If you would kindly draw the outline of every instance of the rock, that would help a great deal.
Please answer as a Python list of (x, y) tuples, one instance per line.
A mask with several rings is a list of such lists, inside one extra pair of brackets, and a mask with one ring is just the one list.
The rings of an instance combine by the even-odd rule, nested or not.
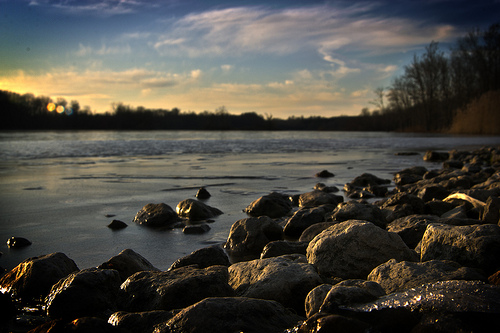
[(178, 217), (175, 211), (171, 207), (164, 203), (156, 204), (151, 203), (144, 206), (136, 215), (133, 222), (143, 225), (153, 227), (160, 227), (169, 226), (173, 224), (178, 221)]
[(439, 152), (431, 151), (427, 151), (424, 156), (423, 159), (424, 161), (433, 162), (437, 162), (446, 161), (449, 157), (449, 153)]
[(268, 243), (264, 248), (261, 254), (260, 259), (270, 258), (272, 257), (276, 257), (289, 254), (299, 254), (306, 255), (306, 250), (309, 242), (300, 242), (281, 240), (277, 241), (273, 241)]
[(455, 207), (455, 205), (451, 203), (442, 201), (440, 200), (433, 200), (425, 203), (425, 205), (424, 210), (425, 214), (429, 214), (433, 215), (440, 216), (449, 211)]
[(321, 172), (316, 173), (316, 175), (314, 176), (321, 178), (327, 178), (334, 177), (334, 174), (326, 170), (322, 170)]
[(220, 265), (225, 266), (230, 266), (229, 258), (224, 251), (219, 245), (212, 245), (214, 246), (207, 247), (197, 250), (186, 256), (178, 259), (170, 266), (169, 270), (171, 270), (186, 266), (193, 265), (197, 265), (198, 268), (204, 268), (212, 266)]
[(326, 296), (333, 286), (334, 285), (328, 284), (321, 284), (310, 291), (306, 297), (305, 301), (305, 305), (306, 317), (308, 318), (319, 312), (320, 309)]
[(410, 215), (417, 214), (423, 214), (425, 209), (425, 204), (422, 199), (421, 199), (415, 195), (409, 194), (403, 192), (399, 192), (394, 195), (388, 199), (380, 207), (390, 212), (386, 217), (387, 221), (390, 222), (398, 218)]
[(317, 223), (312, 225), (306, 229), (304, 230), (299, 239), (299, 242), (309, 242), (320, 233), (324, 230), (328, 228), (337, 223), (329, 222), (320, 222), (322, 223)]
[(335, 186), (326, 186), (326, 185), (322, 183), (318, 183), (314, 186), (314, 190), (319, 190), (328, 193), (332, 193), (337, 192), (340, 190)]
[(467, 218), (467, 209), (463, 206), (458, 206), (445, 213), (441, 215), (442, 218), (449, 219), (463, 219)]
[(118, 327), (114, 327), (105, 320), (101, 318), (91, 317), (82, 317), (69, 322), (59, 319), (50, 321), (28, 332), (33, 333), (53, 333), (64, 332), (87, 333), (129, 333), (129, 332)]
[(420, 215), (416, 214), (403, 217), (397, 219), (388, 224), (386, 229), (390, 232), (398, 234), (409, 248), (414, 249), (418, 244), (421, 240), (424, 234), (427, 227), (430, 223), (436, 223), (440, 219), (436, 216), (430, 215)]
[(183, 233), (188, 234), (201, 234), (207, 232), (211, 229), (209, 225), (205, 223), (201, 223), (201, 224), (188, 225), (183, 228)]
[(211, 194), (203, 187), (201, 187), (198, 191), (196, 195), (196, 198), (200, 200), (205, 200), (211, 197)]
[(156, 333), (179, 333), (190, 332), (192, 333), (250, 332), (260, 333), (258, 332), (280, 333), (296, 324), (301, 318), (289, 310), (279, 303), (274, 301), (241, 297), (226, 297), (222, 298), (207, 298), (197, 303), (182, 310), (167, 322), (157, 326)]
[(6, 241), (9, 248), (20, 248), (28, 246), (32, 244), (32, 242), (25, 238), (21, 237), (12, 237)]
[(442, 224), (429, 224), (423, 236), (421, 243), (421, 261), (436, 260), (450, 260), (455, 261), (465, 266), (479, 268), (483, 270), (488, 274), (497, 271), (500, 267), (500, 226), (489, 224), (482, 225), (454, 226)]
[(103, 269), (112, 269), (117, 270), (119, 274), (122, 282), (126, 280), (130, 276), (137, 272), (142, 271), (160, 271), (149, 262), (149, 261), (139, 254), (134, 251), (130, 249), (125, 249), (115, 256), (111, 258), (104, 263), (98, 266), (98, 268)]
[(375, 300), (379, 297), (383, 296), (386, 294), (383, 288), (378, 283), (370, 281), (360, 280), (345, 280), (333, 286), (327, 294), (320, 308), (320, 312), (333, 313), (338, 311), (339, 306), (344, 306), (369, 302)]
[(350, 202), (340, 203), (333, 212), (330, 217), (330, 219), (337, 222), (341, 222), (349, 220), (362, 220), (370, 222), (380, 227), (385, 229), (387, 223), (384, 215), (377, 206), (369, 204), (352, 201), (348, 201)]
[(286, 196), (279, 193), (274, 192), (267, 195), (263, 196), (258, 199), (254, 201), (248, 206), (244, 210), (249, 216), (254, 217), (267, 216), (271, 218), (277, 218), (282, 217), (286, 215), (291, 211), (292, 207), (291, 203)]
[(360, 187), (365, 187), (369, 186), (378, 185), (390, 184), (390, 180), (388, 179), (383, 179), (369, 173), (364, 173), (361, 175), (356, 177), (349, 183), (351, 186)]
[[(426, 284), (421, 286), (381, 297), (375, 301), (357, 305), (346, 306), (339, 310), (339, 314), (366, 322), (372, 327), (370, 331), (381, 332), (409, 332), (418, 327), (419, 322), (423, 323), (427, 322), (429, 316), (433, 316), (434, 323), (438, 323), (442, 320), (454, 324), (451, 329), (458, 327), (465, 332), (488, 332), (499, 323), (498, 317), (500, 313), (500, 286), (489, 285), (478, 281), (457, 281), (453, 280)], [(448, 321), (450, 314), (454, 320)], [(430, 331), (434, 331), (434, 326), (430, 326)]]
[(169, 320), (181, 310), (163, 311), (159, 310), (157, 311), (135, 312), (131, 313), (122, 311), (113, 313), (108, 319), (108, 323), (115, 327), (127, 330), (127, 332), (139, 332), (150, 333), (154, 332), (155, 326), (165, 322)]
[(334, 208), (335, 206), (324, 205), (324, 206), (308, 208), (303, 208), (296, 211), (291, 218), (289, 218), (283, 230), (285, 235), (290, 237), (299, 238), (302, 232), (310, 226), (317, 223), (325, 221), (325, 215), (328, 210)]
[(336, 205), (343, 202), (343, 197), (329, 193), (324, 192), (319, 190), (314, 190), (314, 191), (302, 194), (299, 197), (299, 207), (317, 207), (323, 205)]
[(231, 227), (228, 238), (225, 244), (225, 248), (230, 256), (241, 258), (258, 258), (266, 244), (271, 241), (283, 239), (283, 231), (281, 226), (270, 218), (266, 216), (259, 217), (248, 218), (236, 221)]
[(340, 277), (344, 279), (365, 279), (372, 269), (392, 258), (399, 260), (417, 261), (416, 253), (408, 248), (401, 238), (397, 234), (386, 231), (369, 222), (356, 220), (352, 220), (336, 224), (317, 235), (309, 244), (307, 251), (307, 258), (309, 263), (313, 264), (321, 275)]
[(307, 295), (311, 290), (322, 283), (321, 279), (313, 266), (307, 263), (304, 255), (286, 255), (284, 256), (241, 262), (234, 264), (229, 267), (229, 283), (235, 291), (237, 296), (271, 300), (277, 301), (282, 304), (287, 308), (292, 308), (299, 314), (304, 313), (304, 302)]
[(500, 270), (495, 273), (489, 276), (488, 278), (488, 282), (493, 285), (500, 285)]
[(52, 254), (26, 259), (10, 271), (0, 278), (0, 289), (4, 290), (15, 298), (20, 298), (24, 300), (46, 296), (54, 284), (71, 273), (79, 270), (75, 262), (62, 253), (52, 253)]
[(90, 268), (73, 273), (62, 279), (54, 285), (46, 299), (46, 307), (48, 316), (54, 319), (58, 318), (73, 319), (82, 317), (93, 316), (107, 319), (112, 313), (116, 311), (119, 303), (121, 280), (118, 271), (109, 269)]
[(367, 279), (376, 282), (382, 286), (387, 294), (412, 288), (417, 287), (423, 284), (449, 280), (477, 280), (486, 281), (486, 277), (477, 269), (467, 267), (463, 267), (459, 264), (455, 262), (447, 260), (433, 260), (420, 263), (403, 261), (401, 262), (392, 259), (378, 266), (372, 270)]
[(464, 165), (464, 163), (460, 161), (450, 159), (448, 160), (443, 162), (443, 168), (446, 169), (462, 169)]
[(424, 202), (428, 202), (434, 200), (434, 199), (441, 200), (442, 200), (452, 193), (447, 189), (440, 185), (434, 184), (435, 185), (431, 185), (423, 187), (418, 193), (418, 197), (422, 199)]
[(234, 292), (228, 283), (228, 271), (226, 266), (213, 266), (202, 269), (199, 269), (192, 266), (188, 266), (164, 272), (155, 272), (147, 271), (139, 272), (131, 276), (120, 287), (125, 293), (124, 309), (132, 312), (139, 311), (164, 310), (166, 311), (183, 308), (193, 304), (207, 297), (222, 297), (233, 296)]
[(489, 197), (486, 203), (482, 216), (482, 220), (486, 223), (496, 224), (500, 225), (500, 198), (498, 197)]
[(361, 333), (371, 332), (370, 329), (370, 325), (358, 320), (339, 315), (334, 315), (326, 313), (318, 313), (302, 323), (291, 329), (285, 332), (304, 333), (327, 332), (338, 332)]
[(215, 217), (219, 215), (223, 214), (223, 212), (216, 208), (207, 205), (200, 201), (192, 199), (186, 199), (178, 203), (176, 207), (176, 211), (178, 216), (187, 218), (191, 220), (197, 221)]
[(416, 174), (410, 173), (402, 173), (400, 172), (395, 174), (394, 179), (393, 178), (394, 182), (397, 186), (402, 186), (410, 184), (413, 184), (423, 179), (423, 175)]
[(107, 227), (113, 230), (118, 230), (126, 228), (128, 226), (125, 222), (118, 220), (112, 220), (112, 221)]
[(7, 328), (10, 321), (16, 314), (16, 308), (12, 299), (7, 293), (4, 293), (0, 292), (0, 332), (7, 332)]

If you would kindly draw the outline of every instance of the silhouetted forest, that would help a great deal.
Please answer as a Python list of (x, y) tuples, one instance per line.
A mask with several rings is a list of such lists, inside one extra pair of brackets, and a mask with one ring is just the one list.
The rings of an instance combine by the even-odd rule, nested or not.
[(492, 25), (484, 31), (477, 29), (463, 37), (446, 53), (440, 50), (438, 43), (432, 41), (421, 56), (415, 55), (411, 63), (405, 66), (403, 75), (395, 78), (389, 87), (380, 87), (374, 90), (375, 98), (371, 103), (376, 109), (364, 108), (359, 116), (321, 117), (292, 117), (281, 119), (250, 112), (239, 115), (230, 114), (223, 106), (212, 112), (182, 112), (177, 107), (170, 110), (135, 107), (118, 103), (112, 105), (112, 112), (94, 113), (87, 107), (81, 108), (77, 100), (69, 102), (62, 98), (55, 100), (44, 96), (36, 97), (32, 94), (21, 95), (14, 92), (0, 90), (0, 129), (56, 129), (165, 130), (173, 129), (190, 130), (292, 130), (399, 131), (466, 133), (485, 134), (500, 134), (500, 23)]

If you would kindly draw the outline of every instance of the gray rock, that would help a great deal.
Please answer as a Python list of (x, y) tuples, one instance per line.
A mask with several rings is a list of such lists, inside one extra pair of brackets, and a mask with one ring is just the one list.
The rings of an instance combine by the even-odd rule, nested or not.
[(122, 251), (117, 255), (111, 258), (104, 263), (98, 266), (98, 268), (103, 269), (112, 269), (117, 270), (123, 283), (126, 279), (130, 276), (137, 272), (142, 271), (160, 271), (149, 262), (149, 261), (139, 254), (134, 251), (130, 249), (126, 249)]
[(44, 297), (48, 294), (52, 286), (61, 279), (73, 272), (79, 270), (74, 261), (69, 258), (64, 254), (60, 252), (31, 258), (25, 260), (19, 264), (0, 278), (0, 288), (15, 298), (29, 299), (33, 298)]
[(281, 256), (281, 255), (294, 254), (299, 254), (306, 255), (306, 250), (309, 242), (300, 242), (281, 240), (277, 241), (273, 241), (268, 243), (264, 248), (261, 254), (260, 259), (262, 259)]
[(487, 281), (486, 277), (477, 269), (462, 266), (455, 262), (447, 260), (432, 260), (421, 263), (409, 262), (406, 261), (398, 262), (392, 259), (387, 262), (378, 266), (372, 270), (367, 279), (378, 283), (383, 287), (387, 294), (412, 288), (417, 287), (423, 284), (449, 280), (476, 280)]
[(165, 322), (169, 320), (181, 310), (163, 311), (158, 309), (157, 311), (135, 312), (126, 312), (122, 311), (113, 313), (108, 319), (108, 323), (118, 328), (121, 328), (130, 332), (153, 333), (155, 329), (155, 326)]
[(327, 193), (319, 190), (314, 190), (314, 191), (306, 193), (301, 194), (298, 201), (299, 207), (318, 207), (318, 206), (331, 204), (332, 205), (336, 205), (344, 201), (342, 196)]
[(283, 239), (283, 231), (281, 226), (270, 218), (266, 216), (262, 216), (260, 217), (256, 217), (244, 219), (235, 222), (231, 227), (228, 238), (225, 244), (225, 248), (229, 255), (238, 258), (259, 258), (262, 251), (266, 244), (271, 241)]
[(314, 224), (325, 221), (325, 214), (327, 209), (324, 205), (319, 207), (307, 208), (303, 208), (296, 211), (291, 218), (289, 218), (284, 228), (284, 234), (290, 237), (294, 237), (298, 238), (302, 233), (305, 229)]
[(417, 261), (416, 253), (408, 248), (399, 235), (382, 229), (369, 222), (356, 220), (350, 220), (332, 226), (316, 236), (309, 244), (307, 251), (308, 262), (315, 265), (321, 275), (340, 277), (344, 279), (365, 279), (372, 269), (390, 259)]
[(307, 263), (304, 255), (286, 255), (283, 256), (237, 263), (229, 266), (229, 283), (235, 291), (237, 296), (271, 300), (278, 301), (286, 307), (294, 309), (299, 314), (304, 312), (304, 302), (308, 292), (323, 282), (313, 266)]
[(224, 213), (216, 208), (208, 205), (200, 201), (192, 199), (186, 199), (178, 203), (176, 207), (176, 212), (178, 216), (187, 218), (195, 221), (202, 220), (215, 217)]
[(121, 286), (125, 294), (125, 298), (124, 309), (132, 312), (139, 311), (163, 310), (170, 311), (168, 310), (183, 308), (193, 304), (207, 297), (222, 297), (233, 296), (234, 292), (228, 283), (228, 271), (226, 266), (213, 266), (203, 269), (199, 269), (192, 266), (187, 266), (164, 272), (157, 272), (145, 271), (136, 273), (127, 279)]
[(276, 333), (282, 332), (296, 324), (301, 318), (289, 310), (279, 303), (274, 301), (241, 297), (226, 297), (222, 298), (207, 298), (195, 304), (184, 309), (167, 322), (157, 326), (156, 333), (182, 333), (186, 332), (197, 333), (229, 333), (238, 332), (259, 333), (263, 332)]
[(82, 317), (93, 317), (108, 318), (111, 314), (117, 310), (121, 293), (120, 288), (121, 280), (118, 271), (110, 269), (89, 268), (78, 272), (73, 273), (57, 282), (52, 288), (46, 299), (46, 307), (48, 316), (52, 318), (64, 318), (69, 320)]
[(186, 266), (193, 265), (197, 265), (198, 268), (204, 268), (212, 266), (220, 265), (225, 266), (230, 266), (229, 258), (224, 251), (219, 245), (212, 245), (214, 246), (207, 247), (197, 250), (186, 256), (178, 259), (170, 266), (169, 270), (171, 270)]
[(484, 270), (488, 274), (495, 272), (500, 268), (500, 226), (491, 224), (463, 226), (454, 226), (442, 224), (431, 224), (428, 225), (421, 242), (421, 261), (436, 260), (450, 260), (455, 261), (465, 266), (479, 268)]
[(322, 223), (317, 223), (312, 225), (306, 229), (304, 230), (299, 239), (299, 242), (309, 242), (320, 233), (324, 230), (328, 228), (337, 223), (329, 222), (320, 222)]
[(271, 218), (277, 218), (282, 217), (286, 215), (290, 212), (292, 208), (292, 204), (288, 197), (278, 193), (273, 192), (267, 195), (263, 196), (258, 199), (254, 201), (248, 206), (244, 210), (249, 216), (254, 217), (267, 216)]
[(171, 207), (164, 203), (156, 204), (151, 203), (144, 206), (136, 215), (133, 221), (139, 224), (152, 227), (162, 227), (171, 225), (178, 221), (178, 217), (175, 211)]
[(417, 214), (403, 217), (395, 220), (388, 224), (386, 229), (390, 232), (393, 232), (399, 235), (409, 248), (414, 249), (418, 244), (421, 240), (424, 234), (427, 227), (430, 223), (435, 223), (438, 221), (439, 217), (432, 215), (419, 215)]
[(353, 201), (348, 201), (350, 202), (340, 203), (332, 213), (330, 219), (337, 222), (341, 222), (349, 220), (362, 220), (370, 222), (382, 228), (386, 227), (387, 223), (384, 215), (378, 207), (370, 204)]

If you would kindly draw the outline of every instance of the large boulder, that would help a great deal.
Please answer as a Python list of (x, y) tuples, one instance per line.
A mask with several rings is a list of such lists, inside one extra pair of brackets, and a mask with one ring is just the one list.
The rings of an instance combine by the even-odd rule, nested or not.
[(178, 216), (186, 218), (196, 221), (207, 219), (223, 214), (222, 211), (214, 207), (212, 207), (200, 201), (192, 199), (186, 199), (178, 203), (176, 207), (176, 212)]
[(52, 286), (61, 279), (73, 272), (79, 270), (74, 261), (69, 258), (64, 254), (60, 252), (31, 258), (25, 260), (0, 278), (0, 288), (15, 298), (19, 298), (28, 300), (32, 298), (45, 297), (49, 292)]
[(120, 289), (121, 280), (118, 271), (110, 269), (104, 269), (90, 268), (77, 272), (73, 273), (57, 282), (52, 288), (46, 299), (46, 307), (48, 316), (55, 319), (57, 318), (72, 319), (90, 316), (105, 318), (117, 310), (121, 294)]
[(254, 201), (248, 206), (244, 210), (249, 216), (254, 217), (267, 216), (271, 218), (277, 218), (282, 217), (286, 215), (290, 212), (292, 208), (292, 204), (288, 197), (279, 193), (274, 192), (267, 195), (263, 196), (258, 199)]
[(159, 269), (153, 266), (149, 261), (139, 254), (134, 251), (130, 249), (125, 249), (115, 256), (111, 258), (104, 263), (98, 266), (98, 268), (105, 269), (113, 269), (118, 271), (120, 275), (122, 282), (126, 280), (130, 276), (137, 272), (142, 271), (159, 271)]
[(225, 297), (223, 298), (207, 298), (197, 303), (182, 310), (167, 322), (157, 326), (155, 332), (160, 333), (182, 333), (186, 332), (197, 333), (227, 333), (238, 332), (259, 333), (263, 332), (276, 333), (282, 332), (296, 324), (302, 318), (292, 312), (279, 303), (274, 301), (241, 297)]
[(483, 270), (488, 274), (493, 273), (500, 269), (500, 226), (491, 224), (462, 226), (455, 226), (435, 223), (428, 225), (423, 237), (420, 245), (421, 261), (436, 260), (450, 260), (455, 261), (465, 266), (479, 268)]
[(345, 279), (365, 279), (372, 269), (392, 258), (399, 260), (418, 261), (416, 253), (408, 247), (398, 235), (382, 229), (369, 222), (356, 220), (351, 220), (336, 224), (317, 235), (309, 244), (307, 251), (308, 262), (316, 266), (320, 274), (328, 276), (339, 277)]
[(170, 266), (169, 270), (171, 270), (186, 266), (193, 265), (197, 265), (198, 268), (204, 268), (212, 266), (220, 265), (225, 266), (230, 266), (230, 262), (228, 257), (220, 245), (214, 245), (212, 246), (203, 248), (197, 250), (186, 256), (182, 257), (178, 259)]
[(348, 202), (340, 203), (331, 214), (330, 219), (337, 222), (343, 222), (349, 220), (362, 220), (370, 222), (382, 228), (385, 228), (387, 223), (384, 215), (379, 207), (367, 203), (363, 203), (354, 201), (350, 201)]
[(309, 291), (322, 283), (321, 279), (313, 266), (307, 263), (304, 255), (287, 255), (283, 256), (237, 263), (229, 266), (229, 283), (235, 291), (237, 296), (263, 299), (274, 300), (279, 302), (288, 308), (292, 308), (299, 313), (304, 313), (304, 301)]
[(319, 207), (305, 208), (300, 209), (295, 212), (291, 218), (289, 218), (284, 228), (284, 234), (287, 236), (296, 238), (300, 237), (300, 236), (305, 229), (314, 224), (325, 221), (325, 214), (329, 211), (333, 210), (336, 206), (328, 205), (324, 205)]
[(338, 195), (333, 194), (324, 192), (319, 190), (314, 190), (314, 191), (301, 194), (298, 201), (299, 207), (317, 207), (323, 205), (336, 205), (343, 202), (343, 197)]
[(259, 258), (262, 251), (266, 244), (272, 241), (283, 239), (283, 230), (281, 226), (270, 218), (266, 216), (259, 217), (255, 217), (238, 220), (231, 227), (228, 238), (225, 244), (225, 248), (229, 255), (238, 258)]
[(157, 204), (149, 203), (142, 208), (135, 216), (133, 221), (139, 224), (152, 227), (162, 227), (169, 226), (173, 224), (178, 221), (178, 217), (175, 211), (168, 205), (163, 203)]
[(401, 262), (392, 259), (373, 269), (368, 276), (367, 280), (377, 282), (383, 287), (387, 294), (412, 288), (417, 287), (423, 284), (440, 281), (453, 280), (478, 280), (487, 281), (486, 277), (477, 269), (462, 266), (455, 262), (447, 260), (433, 260), (421, 263), (403, 261)]
[(188, 266), (164, 272), (157, 272), (147, 271), (139, 272), (131, 276), (121, 285), (121, 289), (125, 292), (125, 302), (124, 306), (126, 310), (134, 312), (135, 311), (168, 310), (187, 307), (207, 297), (220, 297), (233, 296), (234, 292), (228, 283), (228, 271), (226, 266), (213, 266), (203, 269), (199, 269), (192, 266)]

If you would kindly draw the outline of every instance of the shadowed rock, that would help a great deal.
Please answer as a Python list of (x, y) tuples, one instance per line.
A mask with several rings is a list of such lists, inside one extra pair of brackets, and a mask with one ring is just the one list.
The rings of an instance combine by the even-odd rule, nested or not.
[(200, 201), (192, 199), (186, 199), (178, 203), (176, 207), (176, 211), (178, 216), (184, 217), (194, 221), (207, 219), (223, 214), (223, 212), (216, 208), (208, 205)]
[(263, 196), (258, 199), (254, 201), (248, 206), (244, 210), (248, 215), (253, 217), (266, 216), (273, 218), (277, 218), (282, 217), (286, 215), (290, 212), (292, 208), (292, 204), (288, 198), (288, 197), (283, 195), (279, 193), (274, 192), (267, 195)]
[(169, 270), (171, 270), (186, 266), (192, 265), (196, 265), (200, 268), (204, 268), (217, 265), (230, 266), (229, 258), (224, 251), (219, 245), (215, 245), (197, 250), (186, 256), (178, 259), (170, 266)]
[(118, 271), (120, 275), (122, 282), (126, 280), (130, 276), (137, 272), (142, 271), (160, 271), (149, 262), (149, 261), (139, 254), (134, 251), (130, 249), (125, 249), (118, 254), (99, 266), (97, 267), (103, 269), (113, 269)]
[(151, 203), (144, 206), (136, 215), (133, 221), (139, 224), (152, 227), (162, 227), (171, 225), (178, 221), (178, 217), (175, 211), (171, 207), (164, 203), (156, 204)]

